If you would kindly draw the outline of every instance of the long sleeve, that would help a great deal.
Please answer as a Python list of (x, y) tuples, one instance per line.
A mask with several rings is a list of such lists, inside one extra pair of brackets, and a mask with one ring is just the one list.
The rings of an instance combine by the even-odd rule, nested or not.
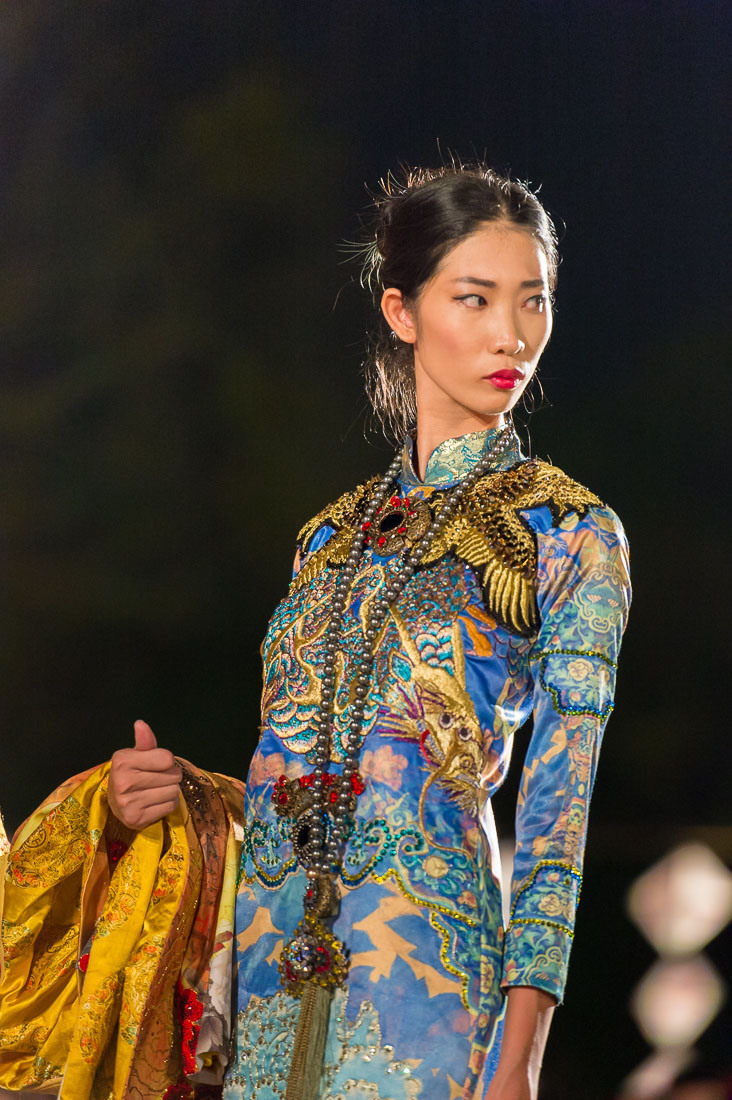
[(533, 685), (533, 731), (524, 766), (516, 813), (516, 845), (510, 918), (504, 945), (503, 986), (527, 985), (541, 988), (562, 1001), (580, 886), (589, 806), (603, 731), (613, 703), (617, 656), (630, 602), (627, 545), (620, 522), (609, 508), (591, 508), (583, 519), (573, 512), (554, 528), (547, 508), (540, 508), (527, 517), (536, 531), (538, 547), (538, 602), (541, 626), (530, 656)]

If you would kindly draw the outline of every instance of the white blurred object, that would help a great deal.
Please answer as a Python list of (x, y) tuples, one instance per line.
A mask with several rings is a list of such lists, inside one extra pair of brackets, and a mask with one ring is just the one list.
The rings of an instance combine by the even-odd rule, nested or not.
[(511, 903), (511, 888), (515, 851), (515, 837), (508, 837), (500, 840), (500, 858), (502, 871), (501, 882), (503, 919), (505, 927), (509, 924)]
[(640, 1030), (650, 1045), (662, 1051), (685, 1047), (694, 1042), (720, 1010), (725, 998), (725, 986), (719, 975), (705, 957), (701, 955), (687, 960), (660, 960), (653, 965), (636, 988), (631, 999), (631, 1012)]
[(719, 933), (732, 917), (732, 874), (708, 846), (696, 843), (676, 847), (635, 881), (628, 894), (628, 910), (631, 917), (657, 951), (662, 955), (681, 956), (697, 952)]
[(655, 1100), (666, 1095), (680, 1074), (690, 1066), (695, 1058), (695, 1052), (687, 1047), (652, 1054), (633, 1071), (624, 1081), (621, 1088), (620, 1099), (627, 1098), (634, 1100)]

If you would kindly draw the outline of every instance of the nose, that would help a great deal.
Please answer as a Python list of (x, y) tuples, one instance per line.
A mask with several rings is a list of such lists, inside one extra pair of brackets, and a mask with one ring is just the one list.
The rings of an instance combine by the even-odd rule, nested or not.
[(518, 336), (516, 320), (513, 315), (512, 311), (506, 310), (500, 318), (496, 317), (497, 324), (493, 332), (492, 340), (494, 353), (502, 353), (508, 356), (515, 356), (520, 354), (526, 349), (526, 343)]

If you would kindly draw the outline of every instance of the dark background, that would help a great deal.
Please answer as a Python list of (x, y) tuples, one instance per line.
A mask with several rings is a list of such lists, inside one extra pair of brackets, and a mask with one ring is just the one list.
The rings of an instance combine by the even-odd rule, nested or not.
[[(731, 860), (729, 723), (723, 699), (729, 674), (730, 325), (729, 314), (725, 93), (732, 21), (727, 3), (375, 0), (60, 3), (6, 0), (0, 11), (0, 356), (0, 446), (2, 450), (2, 805), (9, 832), (62, 778), (101, 761), (130, 740), (132, 719), (146, 717), (163, 744), (205, 766), (242, 776), (258, 732), (259, 646), (269, 614), (287, 584), (296, 531), (323, 503), (388, 462), (390, 450), (368, 426), (359, 373), (369, 306), (338, 243), (358, 236), (370, 186), (401, 161), (435, 164), (449, 148), (468, 158), (474, 152), (536, 186), (560, 225), (562, 256), (554, 337), (541, 365), (548, 405), (531, 420), (531, 447), (598, 492), (621, 513), (631, 542), (635, 600), (593, 808), (586, 881), (565, 1006), (557, 1015), (546, 1061), (545, 1095), (580, 1100), (607, 1099), (648, 1051), (627, 1014), (627, 997), (655, 955), (624, 915), (624, 896), (631, 879), (680, 840), (697, 837)], [(724, 1061), (730, 1018), (720, 1017), (698, 1044), (702, 1066)], [(729, 933), (708, 949), (718, 968), (729, 972)], [(499, 818), (510, 832), (512, 789), (498, 797)]]

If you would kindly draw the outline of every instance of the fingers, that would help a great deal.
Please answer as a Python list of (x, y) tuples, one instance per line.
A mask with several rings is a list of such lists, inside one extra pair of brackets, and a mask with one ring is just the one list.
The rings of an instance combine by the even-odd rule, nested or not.
[(172, 752), (166, 749), (155, 749), (141, 753), (137, 750), (129, 750), (134, 754), (130, 762), (131, 766), (136, 770), (142, 773), (167, 773), (174, 774), (181, 778), (182, 770), (176, 763)]
[(134, 724), (135, 749), (146, 752), (157, 749), (157, 742), (154, 734), (150, 726), (142, 720), (137, 720)]
[(135, 748), (118, 749), (112, 756), (108, 788), (108, 797), (110, 808), (115, 816), (128, 827), (137, 830), (143, 828), (174, 810), (178, 804), (183, 771), (169, 750), (158, 748), (154, 733), (146, 722), (139, 720), (134, 723)]
[(117, 794), (112, 808), (115, 816), (129, 828), (139, 830), (173, 812), (178, 807), (180, 796), (180, 789), (177, 783), (150, 790), (142, 790)]
[(113, 769), (118, 773), (123, 770), (132, 776), (132, 772), (137, 776), (166, 775), (173, 780), (179, 780), (182, 775), (182, 771), (170, 750), (158, 749), (141, 752), (136, 749), (122, 749), (116, 751), (112, 757)]
[(158, 793), (160, 789), (174, 785), (178, 788), (183, 777), (181, 769), (177, 765), (172, 768), (154, 772), (140, 770), (134, 767), (129, 770), (127, 777), (123, 781), (124, 789), (128, 792), (132, 792), (148, 790)]
[(145, 812), (141, 814), (136, 825), (132, 827), (139, 831), (158, 821), (175, 810), (177, 805), (177, 799), (176, 802), (164, 803), (150, 808)]

